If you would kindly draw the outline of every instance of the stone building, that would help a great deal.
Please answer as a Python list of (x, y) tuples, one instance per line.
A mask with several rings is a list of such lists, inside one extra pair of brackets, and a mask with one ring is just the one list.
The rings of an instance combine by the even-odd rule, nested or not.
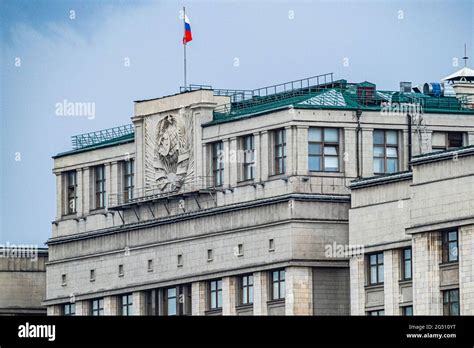
[(5, 246), (0, 246), (0, 315), (46, 315), (46, 309), (42, 304), (46, 295), (46, 264), (48, 257), (48, 253), (47, 249), (40, 249), (29, 246), (17, 246), (19, 245)]
[[(326, 315), (349, 315), (358, 305), (365, 314), (364, 293), (349, 275), (364, 273), (364, 267), (354, 268), (354, 260), (336, 251), (350, 243), (378, 244), (377, 230), (372, 232), (373, 239), (365, 239), (362, 224), (350, 239), (350, 219), (354, 211), (350, 187), (354, 179), (408, 171), (411, 158), (414, 168), (426, 168), (415, 164), (420, 153), (474, 145), (474, 111), (455, 97), (408, 92), (380, 91), (371, 82), (353, 83), (333, 79), (332, 73), (254, 90), (218, 90), (203, 86), (187, 87), (178, 94), (156, 99), (136, 101), (132, 125), (72, 137), (74, 149), (54, 156), (54, 172), (57, 184), (57, 210), (49, 245), (50, 257), (47, 268), (47, 306), (49, 315), (271, 315), (275, 314)], [(401, 247), (410, 242), (398, 229), (388, 233)], [(355, 192), (363, 206), (365, 197), (361, 186)], [(403, 186), (395, 195), (408, 194)], [(363, 216), (355, 216), (363, 224)]]

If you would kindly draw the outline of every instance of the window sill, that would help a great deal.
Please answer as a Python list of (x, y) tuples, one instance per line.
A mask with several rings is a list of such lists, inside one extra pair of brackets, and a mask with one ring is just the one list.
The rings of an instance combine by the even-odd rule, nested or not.
[(372, 290), (383, 289), (384, 287), (384, 283), (375, 283), (377, 284), (373, 284), (365, 285), (364, 288), (366, 290)]
[(267, 305), (274, 305), (281, 304), (285, 304), (285, 298), (281, 298), (283, 299), (276, 299), (267, 301)]
[(236, 310), (240, 310), (253, 309), (253, 303), (248, 303), (250, 304), (241, 304), (236, 306), (235, 308)]
[(439, 263), (439, 268), (440, 270), (449, 269), (454, 269), (459, 267), (459, 261), (449, 261), (445, 262)]
[(251, 179), (242, 180), (237, 182), (237, 187), (251, 185), (255, 183), (255, 178)]
[(107, 213), (107, 212), (106, 208), (99, 208), (95, 209), (91, 209), (89, 213), (89, 215), (100, 215), (98, 214), (106, 215)]
[(411, 286), (412, 282), (412, 278), (408, 279), (400, 279), (399, 281), (399, 285), (408, 285), (410, 284)]
[(216, 309), (210, 309), (206, 311), (205, 310), (205, 315), (222, 315), (222, 308), (218, 308)]

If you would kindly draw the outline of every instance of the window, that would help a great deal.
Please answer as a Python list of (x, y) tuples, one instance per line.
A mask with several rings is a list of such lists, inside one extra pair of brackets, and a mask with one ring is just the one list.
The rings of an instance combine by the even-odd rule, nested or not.
[(66, 286), (67, 284), (67, 276), (66, 274), (62, 274), (61, 276), (62, 286)]
[(274, 239), (269, 239), (269, 251), (273, 251), (275, 250), (275, 246)]
[(213, 260), (213, 253), (212, 249), (208, 249), (207, 252), (207, 260), (208, 262)]
[(339, 169), (339, 130), (336, 128), (318, 128), (310, 127), (308, 131), (308, 167), (310, 171), (320, 171), (337, 172)]
[(221, 142), (214, 142), (216, 143), (212, 143), (212, 172), (213, 174), (214, 186), (219, 186), (223, 185), (224, 164), (223, 147), (223, 143)]
[(76, 212), (77, 190), (76, 175), (76, 171), (70, 171), (66, 173), (67, 200), (66, 214), (75, 214)]
[(284, 299), (286, 290), (285, 287), (285, 270), (277, 270), (271, 272), (272, 287), (271, 290), (272, 295), (271, 298), (273, 300)]
[(455, 229), (455, 231), (449, 231), (443, 232), (443, 237), (442, 235), (443, 241), (442, 246), (443, 258), (443, 262), (454, 262), (458, 261), (458, 233)]
[(237, 249), (237, 256), (243, 256), (243, 244), (238, 244)]
[(75, 305), (75, 303), (66, 303), (68, 304), (64, 304), (63, 309), (63, 315), (66, 316), (70, 316), (75, 315), (76, 310)]
[(134, 184), (134, 161), (135, 160), (131, 159), (123, 162), (124, 168), (124, 202), (126, 202), (133, 198)]
[(182, 254), (179, 254), (177, 257), (177, 265), (178, 267), (182, 267), (183, 265), (183, 259)]
[(274, 168), (274, 174), (281, 174), (285, 173), (286, 169), (286, 133), (285, 129), (280, 129), (275, 131), (274, 132), (274, 159), (275, 163)]
[(463, 132), (433, 132), (431, 141), (432, 145), (432, 151), (442, 151), (462, 147), (463, 145)]
[(407, 280), (412, 279), (412, 250), (411, 248), (407, 248), (402, 250), (402, 276), (404, 280)]
[(91, 282), (95, 281), (95, 270), (90, 270), (90, 280)]
[(91, 309), (91, 315), (94, 316), (102, 316), (104, 313), (104, 299), (102, 298), (98, 299), (96, 299), (92, 300)]
[(374, 310), (372, 311), (368, 311), (367, 314), (369, 316), (383, 316), (385, 315), (384, 310)]
[(123, 264), (120, 264), (118, 267), (118, 276), (120, 277), (124, 276), (124, 268)]
[(241, 277), (240, 282), (240, 304), (244, 305), (253, 303), (253, 275), (245, 275)]
[(121, 295), (121, 315), (124, 316), (128, 316), (132, 315), (133, 301), (133, 295), (131, 294)]
[(147, 265), (148, 272), (153, 272), (153, 259), (149, 259), (147, 264), (148, 266)]
[(453, 290), (449, 290), (443, 291), (443, 315), (450, 316), (460, 315), (459, 293), (459, 289), (451, 289)]
[(372, 254), (368, 256), (369, 260), (369, 283), (370, 285), (383, 283), (384, 279), (384, 258), (383, 253), (378, 253), (376, 254)]
[(146, 315), (151, 316), (158, 316), (159, 314), (159, 293), (157, 289), (153, 289), (145, 292), (146, 306)]
[(222, 280), (220, 279), (218, 280), (214, 280), (209, 282), (209, 309), (213, 310), (222, 308)]
[(254, 135), (249, 135), (242, 138), (243, 147), (243, 156), (244, 154), (243, 163), (243, 180), (253, 180), (255, 176), (255, 154)]
[(166, 314), (166, 315), (170, 316), (174, 316), (177, 315), (177, 291), (176, 287), (172, 287), (174, 288), (169, 288), (165, 290)]
[(106, 207), (105, 206), (105, 195), (106, 191), (105, 186), (105, 169), (104, 165), (100, 165), (95, 167), (95, 208), (97, 209)]
[(374, 130), (373, 135), (373, 168), (375, 174), (393, 173), (398, 171), (398, 132), (394, 130)]
[(413, 316), (413, 306), (406, 306), (402, 307), (402, 315), (405, 316)]

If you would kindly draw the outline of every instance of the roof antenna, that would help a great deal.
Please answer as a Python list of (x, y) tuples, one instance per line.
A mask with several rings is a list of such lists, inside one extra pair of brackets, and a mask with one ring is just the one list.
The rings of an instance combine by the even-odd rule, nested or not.
[(464, 62), (465, 68), (467, 65), (467, 61), (469, 58), (467, 55), (466, 43), (465, 45), (464, 43), (464, 57), (461, 58), (465, 61)]

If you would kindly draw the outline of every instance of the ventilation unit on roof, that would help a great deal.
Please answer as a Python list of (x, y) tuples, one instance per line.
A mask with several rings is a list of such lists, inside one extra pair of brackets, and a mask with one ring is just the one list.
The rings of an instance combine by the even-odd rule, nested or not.
[(423, 86), (423, 93), (427, 95), (438, 97), (443, 96), (444, 94), (444, 84), (440, 83), (433, 82), (431, 83), (425, 83)]
[(357, 84), (357, 98), (360, 104), (366, 105), (371, 104), (374, 102), (374, 101), (376, 86), (375, 84), (366, 81), (361, 83)]
[(400, 92), (405, 93), (410, 93), (412, 89), (412, 83), (410, 82), (400, 82)]

